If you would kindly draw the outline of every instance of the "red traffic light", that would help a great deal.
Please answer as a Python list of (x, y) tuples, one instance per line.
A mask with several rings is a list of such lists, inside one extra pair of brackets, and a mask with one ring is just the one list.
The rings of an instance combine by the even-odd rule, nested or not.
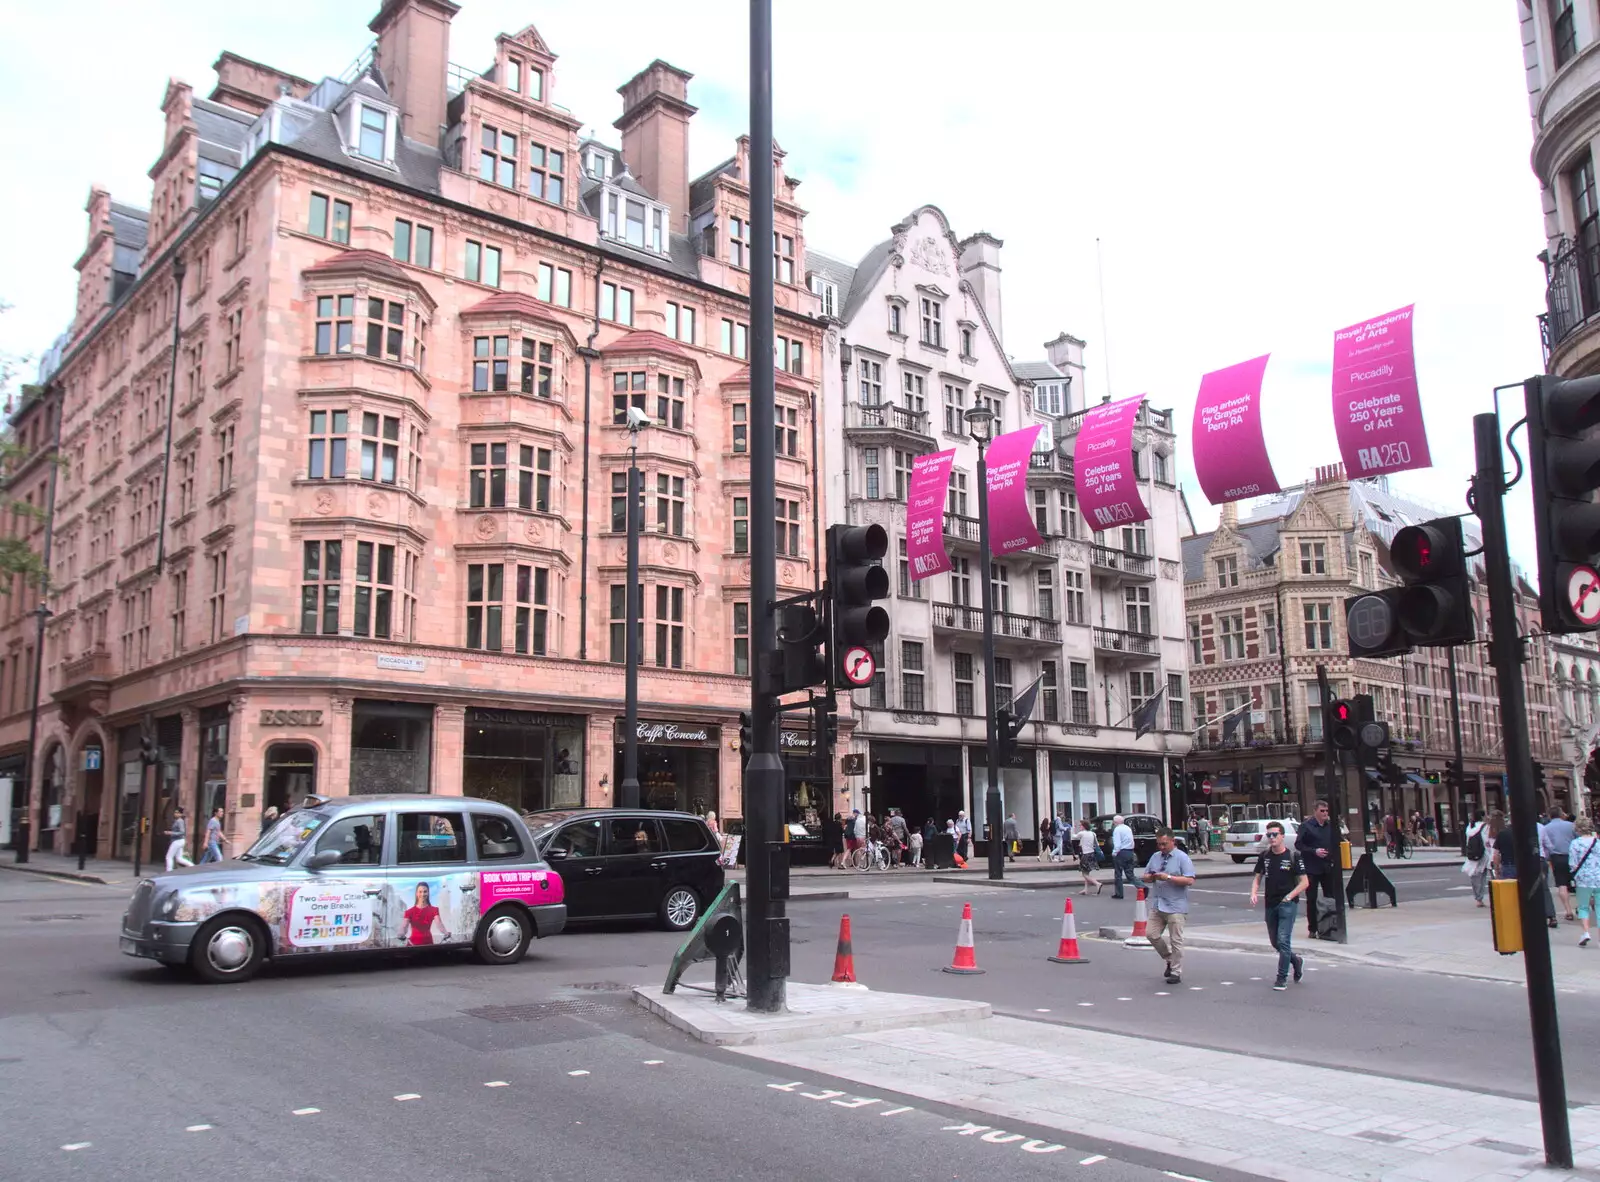
[(1445, 518), (1421, 525), (1405, 527), (1396, 533), (1390, 547), (1393, 563), (1407, 581), (1429, 581), (1460, 573), (1464, 568), (1464, 546), (1459, 519)]
[(1333, 712), (1336, 720), (1340, 722), (1347, 722), (1351, 720), (1353, 716), (1353, 712), (1349, 703), (1342, 701), (1334, 703)]

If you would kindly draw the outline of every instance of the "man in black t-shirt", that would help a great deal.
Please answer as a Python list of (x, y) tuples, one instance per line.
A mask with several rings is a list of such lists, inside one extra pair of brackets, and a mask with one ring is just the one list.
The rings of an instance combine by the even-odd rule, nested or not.
[(1270, 847), (1258, 857), (1250, 897), (1252, 906), (1258, 901), (1265, 885), (1266, 902), (1265, 917), (1272, 946), (1279, 954), (1277, 975), (1273, 988), (1279, 991), (1285, 990), (1291, 969), (1296, 984), (1303, 979), (1303, 958), (1292, 952), (1292, 934), (1298, 912), (1298, 898), (1309, 889), (1309, 879), (1300, 855), (1285, 844), (1283, 825), (1277, 821), (1272, 821), (1265, 827)]

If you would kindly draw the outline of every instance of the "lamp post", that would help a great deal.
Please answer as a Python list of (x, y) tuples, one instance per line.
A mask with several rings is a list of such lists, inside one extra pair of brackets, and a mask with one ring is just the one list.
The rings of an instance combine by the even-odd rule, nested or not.
[(978, 448), (977, 482), (981, 571), (981, 600), (983, 616), (983, 660), (984, 664), (987, 786), (985, 801), (985, 818), (988, 830), (988, 878), (1001, 881), (1004, 877), (1003, 822), (998, 763), (997, 704), (995, 690), (995, 652), (992, 578), (989, 533), (986, 450), (994, 435), (995, 413), (990, 407), (981, 403), (965, 412), (963, 417)]
[(640, 787), (638, 775), (638, 676), (640, 659), (639, 632), (642, 610), (639, 582), (639, 541), (641, 526), (642, 475), (637, 464), (639, 432), (651, 422), (643, 410), (630, 406), (626, 412), (630, 439), (630, 463), (628, 471), (626, 519), (627, 535), (627, 570), (625, 658), (625, 710), (622, 774), (615, 800), (617, 808), (638, 808), (640, 803)]

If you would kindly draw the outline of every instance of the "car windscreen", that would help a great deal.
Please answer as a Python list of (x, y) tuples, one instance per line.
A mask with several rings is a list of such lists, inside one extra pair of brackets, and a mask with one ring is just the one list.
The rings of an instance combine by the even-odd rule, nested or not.
[(318, 810), (296, 810), (286, 814), (259, 838), (242, 856), (243, 860), (275, 865), (287, 865), (307, 842), (329, 819), (329, 813)]
[(1260, 821), (1239, 821), (1230, 825), (1228, 832), (1238, 834), (1257, 834), (1262, 826)]
[(552, 828), (577, 815), (577, 810), (547, 811), (524, 814), (524, 821), (536, 843), (548, 836)]

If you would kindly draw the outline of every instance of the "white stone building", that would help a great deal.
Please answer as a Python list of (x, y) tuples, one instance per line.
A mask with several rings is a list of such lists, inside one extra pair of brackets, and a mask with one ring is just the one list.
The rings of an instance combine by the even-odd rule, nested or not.
[[(1083, 411), (1083, 342), (1064, 334), (1046, 346), (1047, 362), (1013, 363), (1001, 338), (1000, 240), (983, 232), (958, 241), (940, 209), (923, 205), (853, 265), (808, 250), (809, 282), (831, 322), (823, 368), (824, 501), (828, 520), (882, 524), (890, 533), (891, 628), (872, 687), (855, 693), (852, 750), (866, 754), (867, 777), (854, 782), (857, 803), (873, 812), (897, 807), (916, 822), (933, 815), (940, 825), (961, 809), (981, 818), (986, 784), (981, 594), (975, 447), (962, 415), (984, 403), (998, 413), (997, 435), (1037, 421), (1048, 426), (1033, 459), (1028, 495), (1045, 544), (995, 563), (996, 698), (1002, 704), (1043, 676), (1039, 701), (1012, 765), (1001, 770), (1006, 811), (1015, 811), (1023, 835), (1034, 834), (1045, 811), (1071, 819), (1119, 810), (1171, 814), (1169, 786), (1182, 781), (1179, 761), (1189, 748), (1178, 497), (1170, 413), (1145, 410), (1135, 444), (1153, 521), (1108, 536), (1091, 535), (1078, 513), (1072, 480), (1071, 441)], [(953, 446), (957, 452), (943, 525), (952, 571), (913, 583), (905, 555), (905, 502), (914, 457)], [(1142, 695), (1163, 694), (1156, 732), (1136, 740), (1131, 715)]]

